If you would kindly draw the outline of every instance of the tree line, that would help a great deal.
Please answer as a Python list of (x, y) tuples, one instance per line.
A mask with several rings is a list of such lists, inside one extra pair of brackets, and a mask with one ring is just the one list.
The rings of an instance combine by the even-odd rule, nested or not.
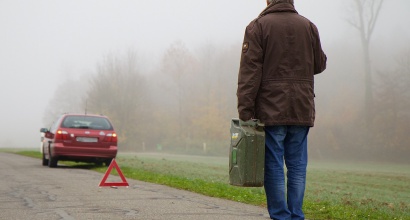
[(231, 69), (239, 68), (237, 62), (240, 55), (236, 48), (230, 47), (219, 50), (215, 45), (207, 45), (200, 49), (198, 54), (194, 54), (181, 42), (175, 42), (166, 50), (159, 63), (158, 68), (148, 74), (141, 71), (142, 65), (136, 51), (131, 50), (122, 55), (107, 54), (97, 66), (94, 74), (85, 76), (77, 80), (68, 80), (58, 87), (46, 111), (44, 120), (49, 123), (60, 114), (64, 112), (84, 112), (107, 115), (112, 121), (119, 136), (121, 149), (132, 151), (149, 151), (156, 150), (198, 154), (219, 155), (226, 153), (226, 148), (229, 144), (229, 134), (230, 118), (236, 117), (236, 97), (235, 93), (237, 72)]
[[(236, 45), (223, 48), (207, 44), (193, 53), (182, 42), (175, 42), (165, 51), (157, 67), (148, 74), (142, 71), (144, 66), (140, 60), (137, 52), (132, 50), (122, 55), (106, 55), (96, 66), (94, 74), (84, 76), (79, 79), (67, 80), (59, 86), (49, 104), (44, 119), (49, 124), (58, 115), (65, 112), (84, 112), (107, 115), (112, 121), (119, 136), (121, 150), (132, 151), (158, 151), (212, 155), (227, 155), (230, 139), (229, 129), (231, 118), (237, 117), (236, 98), (237, 75), (239, 70), (240, 48)], [(362, 89), (364, 82), (360, 66), (331, 66), (322, 74), (317, 76), (316, 87), (317, 122), (311, 131), (309, 149), (311, 158), (328, 159), (334, 158), (343, 159), (358, 159), (405, 160), (409, 155), (410, 136), (406, 132), (410, 130), (410, 91), (410, 50), (399, 53), (396, 65), (376, 72), (374, 83), (374, 115), (371, 119), (372, 127), (367, 126), (364, 96)], [(329, 48), (330, 59), (343, 56), (345, 45), (339, 47)], [(350, 72), (349, 68), (356, 69)]]

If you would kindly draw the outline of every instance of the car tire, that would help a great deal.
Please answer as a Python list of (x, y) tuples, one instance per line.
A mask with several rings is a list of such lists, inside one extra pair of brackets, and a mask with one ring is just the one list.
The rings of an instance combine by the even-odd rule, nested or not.
[(106, 164), (104, 165), (108, 167), (111, 163), (113, 159), (114, 158), (111, 158), (106, 160), (105, 161), (104, 163)]
[(53, 157), (51, 153), (51, 148), (49, 148), (49, 155), (48, 166), (51, 168), (57, 167), (58, 161), (57, 157)]
[(42, 164), (43, 166), (47, 166), (49, 162), (49, 161), (50, 160), (46, 159), (44, 151), (43, 150), (42, 159)]
[(54, 157), (50, 157), (49, 161), (47, 162), (49, 162), (48, 165), (50, 168), (54, 168), (57, 167), (58, 162), (57, 158)]

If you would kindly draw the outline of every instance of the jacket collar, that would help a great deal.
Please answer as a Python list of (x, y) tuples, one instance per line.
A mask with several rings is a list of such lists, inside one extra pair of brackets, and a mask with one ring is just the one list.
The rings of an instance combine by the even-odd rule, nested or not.
[(259, 16), (260, 17), (264, 16), (271, 13), (284, 12), (298, 13), (295, 9), (293, 5), (289, 3), (279, 3), (275, 4), (270, 4), (263, 10)]

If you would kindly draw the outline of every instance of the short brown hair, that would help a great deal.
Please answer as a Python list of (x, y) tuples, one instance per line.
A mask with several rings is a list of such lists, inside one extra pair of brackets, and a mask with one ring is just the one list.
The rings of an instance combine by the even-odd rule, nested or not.
[(273, 4), (280, 3), (289, 3), (293, 5), (294, 4), (294, 0), (268, 0), (269, 3), (275, 3)]

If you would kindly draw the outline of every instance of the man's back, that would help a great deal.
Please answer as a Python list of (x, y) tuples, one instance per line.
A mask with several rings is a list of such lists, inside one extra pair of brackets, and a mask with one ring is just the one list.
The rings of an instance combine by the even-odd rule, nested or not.
[(268, 6), (260, 16), (249, 24), (246, 30), (238, 83), (238, 107), (240, 118), (246, 120), (253, 118), (257, 118), (267, 125), (296, 125), (313, 126), (315, 118), (314, 93), (314, 82), (313, 75), (323, 71), (326, 66), (326, 57), (321, 48), (317, 27), (307, 19), (299, 15), (291, 4), (281, 3)]
[(313, 68), (313, 62), (312, 39), (310, 22), (302, 16), (292, 12), (278, 12), (267, 14), (259, 19), (258, 20), (262, 34), (262, 46), (264, 49), (263, 76), (262, 81), (268, 80), (288, 78), (303, 79), (301, 78), (312, 79), (314, 74)]

